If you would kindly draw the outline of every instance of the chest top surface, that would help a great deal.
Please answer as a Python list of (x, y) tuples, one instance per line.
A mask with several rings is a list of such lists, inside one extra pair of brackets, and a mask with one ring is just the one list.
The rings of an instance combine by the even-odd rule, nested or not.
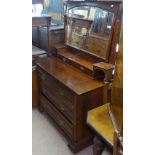
[(83, 94), (96, 89), (103, 87), (104, 84), (102, 82), (95, 80), (94, 81), (91, 77), (77, 69), (66, 63), (53, 57), (49, 57), (51, 58), (39, 59), (37, 61), (37, 65), (45, 71), (50, 75), (56, 79), (60, 82), (62, 83), (74, 92), (79, 95)]

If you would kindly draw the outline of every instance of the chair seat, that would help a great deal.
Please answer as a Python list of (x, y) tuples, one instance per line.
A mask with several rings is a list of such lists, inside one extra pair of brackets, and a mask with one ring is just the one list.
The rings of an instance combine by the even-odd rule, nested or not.
[(107, 103), (101, 106), (96, 108), (89, 111), (88, 110), (87, 119), (87, 124), (104, 139), (108, 143), (112, 146), (113, 146), (113, 141), (114, 129), (111, 118), (109, 112), (109, 103)]

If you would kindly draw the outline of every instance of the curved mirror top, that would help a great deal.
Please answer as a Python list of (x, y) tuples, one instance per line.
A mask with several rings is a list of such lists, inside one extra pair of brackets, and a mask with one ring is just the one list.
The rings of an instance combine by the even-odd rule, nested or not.
[(76, 7), (69, 10), (68, 11), (68, 19), (67, 34), (66, 43), (70, 45), (76, 47), (81, 48), (86, 51), (101, 57), (106, 58), (107, 58), (108, 54), (109, 45), (111, 32), (114, 18), (114, 14), (100, 8), (87, 6), (82, 6), (84, 7)]

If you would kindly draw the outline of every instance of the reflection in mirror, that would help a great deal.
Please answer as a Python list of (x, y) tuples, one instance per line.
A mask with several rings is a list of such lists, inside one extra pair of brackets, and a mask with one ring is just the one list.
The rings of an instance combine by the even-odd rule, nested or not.
[(97, 8), (95, 12), (94, 23), (93, 21), (92, 30), (91, 31), (96, 33), (100, 33), (102, 26), (101, 28), (102, 25), (105, 21), (105, 19), (107, 12), (102, 10), (103, 9)]
[(91, 20), (81, 19), (83, 20), (76, 18), (72, 18), (74, 17), (70, 18), (69, 19), (69, 25), (68, 30), (69, 34), (68, 39), (68, 43), (74, 46), (76, 46), (82, 48), (84, 47), (85, 40), (88, 33), (88, 31), (90, 28), (92, 22)]
[(103, 10), (99, 8), (96, 8), (94, 15), (94, 20), (92, 26), (91, 32), (94, 33), (99, 33), (97, 34), (106, 38), (108, 38), (110, 33), (112, 21), (113, 21), (113, 14), (109, 12)]
[(111, 27), (113, 19), (113, 14), (112, 13), (108, 13), (107, 15), (105, 28), (103, 36), (107, 38), (108, 38), (111, 30), (112, 25)]
[(69, 10), (68, 13), (69, 18), (68, 23), (67, 36), (66, 40), (68, 44), (85, 50), (88, 52), (104, 58), (107, 58), (110, 36), (112, 28), (112, 26), (114, 18), (114, 14), (100, 8), (94, 7), (85, 6), (81, 7), (76, 7)]
[(77, 8), (70, 9), (69, 12), (69, 16), (72, 17), (84, 19), (88, 19), (89, 13), (89, 11), (90, 7), (75, 7)]

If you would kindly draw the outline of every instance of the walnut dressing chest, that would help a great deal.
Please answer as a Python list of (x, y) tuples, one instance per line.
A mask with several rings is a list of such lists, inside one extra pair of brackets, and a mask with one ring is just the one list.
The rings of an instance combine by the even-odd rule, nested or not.
[(99, 81), (94, 80), (86, 74), (66, 63), (54, 57), (49, 58), (41, 59), (37, 61), (38, 74), (40, 94), (40, 110), (45, 110), (51, 117), (68, 140), (69, 145), (74, 152), (77, 152), (88, 145), (92, 142), (92, 137), (93, 135), (90, 130), (87, 126), (85, 122), (86, 122), (86, 117), (87, 111), (95, 107), (103, 104), (103, 83)]
[(86, 121), (87, 111), (106, 103), (107, 97), (107, 82), (112, 81), (112, 73), (117, 55), (116, 48), (119, 39), (117, 34), (119, 33), (121, 16), (121, 2), (115, 1), (64, 1), (65, 16), (64, 17), (65, 41), (64, 45), (56, 46), (54, 51), (52, 53), (51, 57), (36, 60), (39, 85), (40, 100), (40, 104), (39, 106), (41, 111), (46, 111), (53, 120), (58, 128), (64, 135), (67, 138), (69, 146), (73, 152), (77, 152), (84, 148), (92, 143), (93, 133), (91, 129), (87, 126)]

